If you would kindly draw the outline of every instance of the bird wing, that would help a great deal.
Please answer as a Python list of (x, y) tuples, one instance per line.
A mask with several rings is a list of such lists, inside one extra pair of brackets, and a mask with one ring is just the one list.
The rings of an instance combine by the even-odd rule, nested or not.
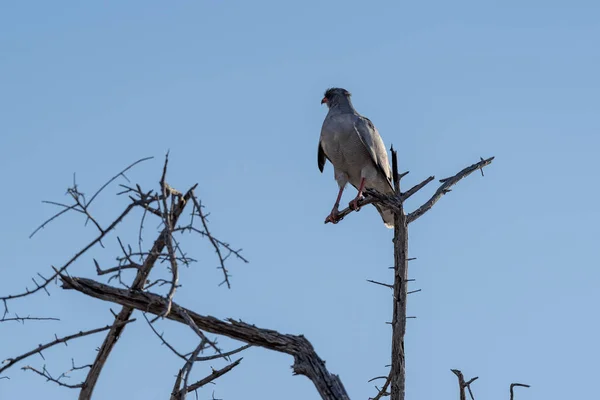
[(322, 144), (321, 140), (319, 140), (318, 151), (318, 165), (320, 172), (323, 172), (327, 157), (322, 146)]
[(386, 149), (382, 139), (379, 133), (372, 122), (367, 118), (359, 115), (354, 122), (354, 128), (362, 142), (370, 154), (372, 160), (379, 170), (387, 180), (393, 191), (392, 178), (392, 173), (390, 168)]

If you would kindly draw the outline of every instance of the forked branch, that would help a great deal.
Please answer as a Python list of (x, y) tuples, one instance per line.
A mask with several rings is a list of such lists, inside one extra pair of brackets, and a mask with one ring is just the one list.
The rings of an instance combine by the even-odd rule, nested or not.
[(481, 161), (465, 168), (453, 176), (451, 177), (440, 180), (442, 184), (436, 191), (431, 198), (416, 210), (407, 215), (407, 222), (410, 223), (414, 221), (430, 210), (441, 197), (450, 191), (450, 188), (456, 184), (461, 180), (479, 169), (483, 173), (483, 168), (491, 163), (495, 157), (491, 157), (487, 159), (481, 159)]
[[(453, 176), (440, 180), (441, 185), (432, 196), (432, 197), (417, 209), (407, 215), (407, 223), (411, 223), (430, 210), (443, 195), (449, 192), (451, 187), (475, 171), (479, 170), (483, 173), (483, 168), (491, 164), (495, 157), (484, 159), (463, 169)], [(435, 179), (432, 175), (421, 182), (405, 192), (401, 192), (401, 194), (387, 195), (380, 193), (372, 189), (365, 189), (366, 198), (358, 201), (359, 209), (364, 206), (374, 203), (380, 204), (398, 213), (402, 203), (426, 186), (429, 183)], [(338, 218), (338, 222), (355, 210), (348, 207), (339, 212)], [(399, 178), (398, 181), (408, 173), (401, 174), (397, 173), (394, 175)]]
[[(238, 321), (231, 320), (223, 321), (213, 317), (200, 315), (173, 302), (171, 307), (171, 311), (165, 318), (188, 325), (186, 314), (190, 317), (198, 328), (204, 331), (229, 337), (253, 345), (288, 354), (294, 357), (293, 373), (306, 376), (311, 380), (320, 394), (322, 399), (329, 400), (348, 400), (349, 398), (339, 377), (330, 373), (325, 366), (324, 362), (316, 353), (310, 342), (302, 335), (283, 334), (273, 330), (261, 328)], [(167, 302), (164, 297), (152, 293), (126, 290), (117, 288), (84, 278), (75, 278), (62, 276), (63, 288), (68, 289), (73, 289), (92, 297), (122, 305), (125, 309), (136, 309), (157, 315), (161, 315)]]

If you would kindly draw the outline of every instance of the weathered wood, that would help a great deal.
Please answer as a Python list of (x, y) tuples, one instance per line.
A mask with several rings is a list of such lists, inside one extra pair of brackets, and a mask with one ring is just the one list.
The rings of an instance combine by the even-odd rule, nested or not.
[[(294, 356), (294, 363), (292, 367), (295, 374), (304, 375), (313, 382), (322, 399), (327, 400), (350, 400), (339, 377), (329, 372), (325, 366), (325, 362), (318, 356), (310, 342), (302, 335), (282, 334), (273, 330), (261, 328), (239, 321), (230, 320), (224, 321), (211, 316), (202, 316), (173, 302), (170, 313), (165, 318), (188, 325), (183, 314), (187, 313), (199, 329), (216, 334), (222, 335), (257, 346), (288, 354)], [(66, 276), (61, 276), (63, 288), (76, 290), (92, 297), (122, 305), (126, 309), (136, 309), (157, 315), (163, 314), (167, 302), (164, 297), (149, 292), (133, 291), (117, 288), (84, 278), (73, 278)]]

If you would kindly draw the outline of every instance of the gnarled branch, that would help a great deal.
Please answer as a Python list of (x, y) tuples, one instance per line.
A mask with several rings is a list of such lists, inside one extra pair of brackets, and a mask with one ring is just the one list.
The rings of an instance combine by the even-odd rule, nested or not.
[[(322, 398), (326, 400), (348, 400), (349, 398), (339, 377), (330, 373), (325, 366), (324, 362), (316, 353), (311, 343), (302, 335), (283, 334), (273, 330), (261, 328), (238, 321), (231, 320), (223, 321), (213, 317), (200, 315), (173, 302), (170, 312), (166, 318), (188, 325), (185, 314), (191, 318), (199, 329), (215, 334), (223, 335), (249, 344), (288, 354), (294, 357), (293, 370), (295, 374), (304, 375), (312, 381)], [(162, 315), (167, 301), (161, 296), (151, 293), (121, 289), (100, 283), (90, 279), (61, 276), (63, 288), (76, 290), (92, 297), (122, 305), (126, 309), (137, 309), (157, 315)]]

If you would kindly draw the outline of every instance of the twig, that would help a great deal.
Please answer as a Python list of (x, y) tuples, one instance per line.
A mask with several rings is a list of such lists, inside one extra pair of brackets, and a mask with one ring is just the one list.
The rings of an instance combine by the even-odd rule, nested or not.
[(385, 396), (389, 396), (390, 394), (387, 390), (387, 389), (390, 384), (392, 376), (391, 375), (391, 371), (390, 373), (387, 377), (380, 377), (385, 379), (387, 379), (386, 380), (383, 386), (378, 392), (378, 393), (374, 398), (370, 398), (370, 400), (379, 400), (383, 397)]
[(26, 291), (15, 295), (11, 295), (0, 297), (0, 300), (15, 300), (13, 299), (24, 297), (37, 292), (43, 289), (62, 273), (82, 255), (103, 239), (111, 230), (115, 228), (136, 205), (135, 203), (132, 203), (117, 217), (110, 226), (101, 233), (92, 241), (71, 258), (69, 261), (60, 268), (55, 270), (55, 273), (41, 284), (38, 284), (36, 288), (32, 290), (26, 289)]
[(99, 276), (115, 272), (119, 272), (125, 269), (139, 269), (141, 265), (133, 263), (124, 265), (119, 265), (115, 267), (104, 269), (104, 270), (100, 268), (99, 263), (94, 259), (93, 261), (95, 265), (96, 271)]
[(8, 318), (4, 318), (0, 319), (0, 323), (1, 322), (15, 321), (23, 323), (27, 320), (46, 321), (50, 320), (55, 321), (60, 321), (60, 319), (59, 318), (51, 317), (29, 317), (31, 316), (23, 317), (19, 317), (19, 316), (15, 314), (15, 317)]
[(156, 330), (151, 322), (146, 315), (146, 313), (142, 313), (146, 321), (151, 329), (160, 340), (165, 345), (176, 355), (184, 360), (188, 360), (187, 359), (184, 355), (180, 353), (169, 343), (164, 339), (163, 334), (159, 334)]
[[(173, 239), (172, 235), (174, 226), (173, 227), (172, 214), (173, 210), (167, 207), (167, 198), (170, 193), (170, 188), (166, 182), (166, 177), (168, 161), (168, 152), (165, 158), (162, 177), (160, 183), (163, 196), (162, 197), (163, 211), (162, 216), (165, 229), (165, 241), (169, 257), (172, 275), (171, 285), (167, 297), (167, 303), (162, 318), (166, 317), (170, 311), (173, 299), (178, 283), (179, 278), (177, 261), (173, 247)], [(171, 204), (174, 204), (174, 196), (171, 196)]]
[(425, 186), (430, 182), (434, 180), (435, 178), (434, 176), (430, 176), (420, 183), (414, 186), (406, 192), (402, 194), (402, 201), (405, 201)]
[(513, 394), (514, 387), (523, 387), (528, 388), (531, 386), (527, 384), (516, 383), (512, 383), (510, 386), (510, 400), (514, 400), (514, 392)]
[(495, 157), (490, 157), (463, 169), (454, 176), (440, 180), (442, 184), (436, 191), (432, 197), (416, 210), (407, 215), (407, 222), (409, 223), (413, 222), (431, 209), (436, 202), (445, 194), (449, 191), (450, 187), (456, 184), (461, 180), (469, 175), (473, 172), (479, 170), (488, 165), (493, 161)]
[[(201, 339), (202, 343), (206, 343), (210, 345), (218, 354), (222, 354), (221, 350), (217, 347), (215, 342), (208, 339), (205, 334), (204, 334), (185, 310), (181, 310), (180, 313), (184, 320)], [(189, 359), (195, 361), (196, 355)]]
[(220, 358), (227, 358), (232, 355), (240, 352), (252, 346), (251, 344), (247, 344), (247, 345), (242, 346), (234, 350), (220, 354), (216, 354), (211, 356), (196, 357), (195, 361), (205, 361), (212, 360)]
[(383, 286), (393, 289), (393, 285), (379, 282), (377, 281), (367, 279), (367, 283), (368, 282)]
[(40, 345), (35, 349), (16, 357), (7, 359), (2, 363), (6, 364), (0, 368), (0, 373), (1, 373), (20, 361), (32, 355), (37, 354), (41, 354), (41, 351), (49, 348), (57, 344), (61, 343), (65, 343), (73, 339), (97, 333), (113, 328), (115, 326), (122, 326), (131, 322), (135, 321), (135, 319), (131, 319), (126, 321), (117, 323), (113, 325), (107, 325), (107, 326), (86, 331), (56, 339), (43, 345)]
[(459, 383), (460, 396), (460, 400), (466, 400), (466, 396), (465, 389), (468, 389), (471, 399), (474, 400), (474, 396), (471, 390), (470, 386), (474, 381), (478, 379), (478, 377), (475, 377), (465, 382), (464, 376), (463, 375), (461, 371), (456, 369), (452, 369), (451, 371), (457, 376)]
[(94, 200), (106, 187), (120, 176), (126, 176), (123, 174), (136, 165), (140, 163), (155, 158), (151, 156), (152, 157), (146, 157), (138, 160), (131, 164), (114, 176), (99, 189), (91, 198), (87, 203), (88, 208)]
[[(90, 207), (89, 206), (100, 193), (104, 189), (117, 178), (122, 175), (128, 170), (139, 163), (154, 158), (152, 157), (147, 157), (139, 160), (131, 164), (109, 180), (93, 195), (91, 199), (87, 202), (86, 207)], [(76, 209), (78, 205), (77, 203), (70, 206), (65, 205), (58, 203), (53, 202), (45, 201), (46, 203), (58, 205), (65, 207), (65, 209), (56, 214), (47, 220), (43, 223), (30, 234), (29, 238), (32, 238), (38, 231), (42, 229), (55, 219), (70, 210)], [(76, 211), (85, 213), (85, 210), (76, 210)], [(76, 185), (74, 184), (74, 188), (76, 191)]]
[(48, 381), (54, 382), (60, 386), (69, 388), (74, 389), (81, 388), (83, 384), (84, 383), (81, 383), (73, 385), (67, 384), (63, 382), (60, 381), (60, 378), (53, 378), (47, 370), (44, 364), (42, 372), (30, 366), (25, 366), (20, 369), (25, 370), (23, 371), (29, 370), (43, 377)]
[(197, 214), (200, 218), (204, 229), (204, 233), (208, 238), (215, 250), (219, 259), (220, 264), (219, 268), (223, 271), (224, 281), (220, 284), (226, 283), (227, 287), (231, 288), (229, 279), (229, 275), (225, 265), (225, 259), (222, 254), (220, 248), (219, 244), (213, 237), (209, 230), (206, 215), (203, 213), (201, 204), (194, 194), (190, 197), (194, 203)]
[(205, 348), (206, 342), (203, 338), (200, 343), (193, 352), (189, 359), (186, 362), (186, 363), (182, 369), (184, 371), (183, 386), (179, 393), (178, 399), (184, 400), (187, 393), (188, 383), (189, 377), (194, 364), (195, 360), (199, 353), (201, 351)]
[(213, 372), (208, 376), (187, 387), (186, 390), (188, 393), (194, 391), (207, 384), (211, 382), (221, 376), (225, 374), (234, 368), (240, 363), (243, 358), (241, 358), (221, 369), (217, 370), (213, 370)]

